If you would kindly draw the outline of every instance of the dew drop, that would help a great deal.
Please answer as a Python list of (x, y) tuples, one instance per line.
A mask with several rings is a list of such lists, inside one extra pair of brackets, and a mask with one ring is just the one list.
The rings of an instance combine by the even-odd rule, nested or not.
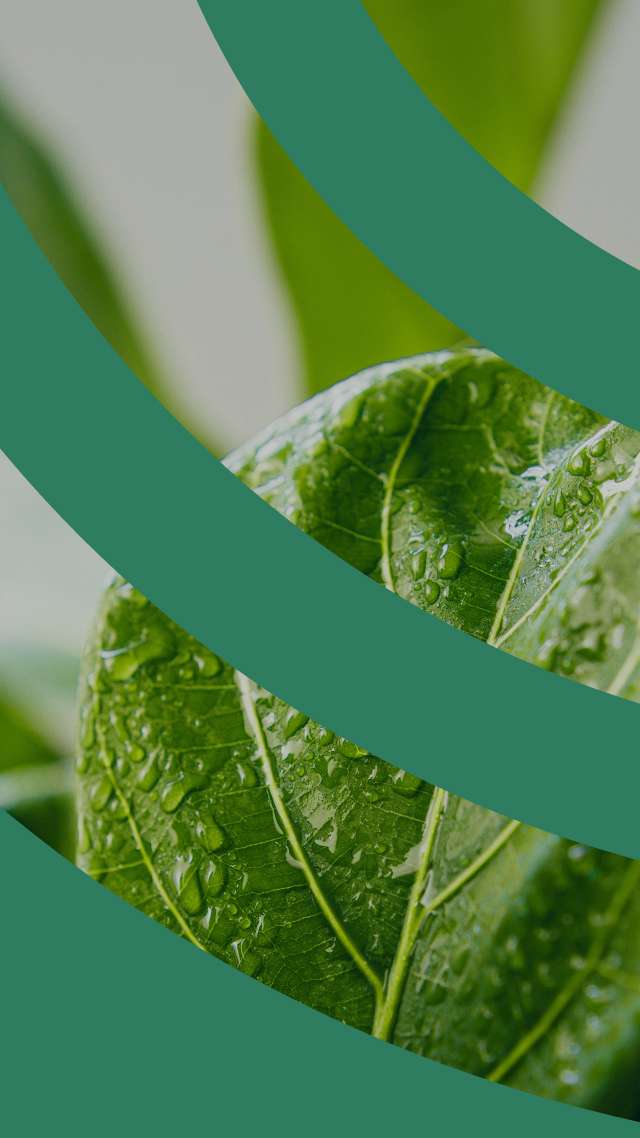
[(158, 780), (160, 773), (155, 755), (152, 755), (143, 767), (139, 771), (136, 781), (141, 790), (148, 792), (152, 790)]
[(309, 717), (304, 713), (290, 708), (286, 716), (284, 728), (284, 735), (286, 740), (290, 738), (306, 725)]
[(205, 891), (207, 898), (213, 898), (218, 897), (223, 891), (225, 887), (227, 878), (225, 866), (219, 859), (211, 859), (205, 866), (202, 872), (202, 878)]
[(86, 774), (91, 766), (91, 753), (85, 748), (80, 750), (76, 758), (76, 764), (75, 762), (76, 771), (80, 774)]
[(95, 741), (95, 734), (94, 715), (91, 713), (85, 714), (80, 740), (81, 749), (86, 750), (92, 746)]
[(219, 674), (222, 669), (222, 663), (218, 657), (210, 653), (204, 653), (194, 658), (200, 674), (206, 678), (211, 678)]
[(161, 800), (162, 809), (167, 813), (172, 813), (176, 811), (184, 799), (186, 795), (188, 788), (183, 780), (178, 780), (169, 783), (162, 793)]
[(400, 769), (393, 777), (393, 788), (395, 792), (407, 797), (413, 797), (418, 791), (422, 784), (422, 780), (409, 772)]
[(424, 582), (423, 592), (424, 600), (427, 605), (432, 605), (437, 601), (440, 594), (440, 587), (436, 581), (429, 579)]
[(462, 566), (462, 551), (459, 543), (449, 543), (444, 545), (438, 565), (438, 572), (440, 577), (446, 580), (454, 579), (458, 574)]
[(241, 786), (245, 789), (253, 789), (258, 783), (258, 777), (255, 770), (251, 764), (247, 763), (237, 763), (236, 768)]
[(367, 750), (362, 748), (356, 744), (345, 738), (340, 738), (338, 741), (338, 750), (344, 757), (356, 759), (356, 758), (365, 758), (369, 753)]
[(179, 902), (182, 908), (190, 915), (196, 915), (201, 909), (203, 905), (203, 898), (197, 871), (197, 866), (180, 858), (176, 865), (173, 876)]
[(112, 679), (118, 682), (122, 682), (131, 679), (142, 665), (167, 656), (171, 654), (174, 644), (174, 639), (169, 630), (158, 628), (144, 639), (124, 647), (111, 650), (103, 650), (100, 654), (106, 665)]
[(225, 832), (222, 828), (211, 815), (201, 819), (197, 828), (197, 833), (205, 849), (209, 852), (216, 852), (224, 848), (227, 842), (227, 838)]
[(411, 568), (413, 580), (419, 580), (423, 578), (425, 573), (427, 556), (424, 549), (412, 557)]
[(569, 473), (575, 476), (584, 476), (589, 472), (590, 464), (589, 456), (585, 448), (570, 457), (567, 466)]
[(110, 799), (113, 792), (113, 785), (110, 778), (104, 774), (94, 785), (91, 790), (89, 796), (92, 808), (96, 812), (102, 811), (106, 806)]
[(555, 496), (553, 510), (556, 517), (563, 517), (566, 512), (566, 499), (562, 490), (558, 490)]
[(607, 440), (604, 438), (600, 438), (590, 449), (590, 454), (595, 458), (601, 458), (607, 453)]

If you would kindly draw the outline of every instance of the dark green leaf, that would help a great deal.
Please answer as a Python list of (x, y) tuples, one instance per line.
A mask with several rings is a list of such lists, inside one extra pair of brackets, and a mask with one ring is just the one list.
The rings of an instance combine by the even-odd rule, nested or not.
[[(575, 0), (561, 5), (554, 0), (456, 0), (446, 3), (436, 0), (367, 0), (366, 7), (393, 49), (427, 95), (474, 146), (519, 187), (529, 190), (594, 18), (608, 0)], [(303, 394), (320, 390), (344, 376), (384, 359), (394, 359), (453, 343), (460, 336), (453, 326), (396, 279), (333, 215), (261, 124), (257, 126), (257, 153), (264, 203), (277, 257), (295, 311), (305, 372)]]
[[(173, 624), (130, 586), (117, 579), (106, 593), (86, 659), (79, 762), (80, 864), (92, 875), (194, 944), (314, 1007), (427, 1056), (549, 1096), (625, 1114), (633, 1109), (640, 1044), (640, 864), (574, 845), (453, 797), (366, 753), (255, 686)], [(636, 496), (640, 435), (622, 431), (480, 350), (459, 350), (388, 366), (357, 376), (291, 413), (227, 461), (230, 469), (304, 530), (385, 586), (472, 634), (508, 647), (576, 678), (605, 687), (635, 659), (638, 597), (627, 563), (605, 553), (640, 535)], [(580, 636), (590, 644), (588, 622), (604, 630), (607, 651), (587, 652), (577, 642), (550, 652), (546, 641), (574, 633), (572, 604), (583, 613)], [(606, 580), (593, 577), (592, 561), (606, 566)]]

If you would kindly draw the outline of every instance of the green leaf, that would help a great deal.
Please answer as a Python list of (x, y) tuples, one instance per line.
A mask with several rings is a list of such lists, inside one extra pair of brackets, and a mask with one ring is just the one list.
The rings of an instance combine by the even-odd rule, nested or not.
[[(521, 189), (530, 190), (550, 134), (595, 17), (607, 0), (575, 0), (561, 5), (554, 0), (456, 0), (448, 3), (432, 0), (368, 0), (365, 6), (392, 48), (426, 94), (473, 145)], [(278, 263), (294, 309), (304, 367), (303, 395), (317, 391), (368, 365), (452, 344), (461, 335), (454, 327), (390, 273), (328, 209), (262, 124), (256, 124), (257, 159), (264, 205)]]
[(40, 838), (72, 859), (75, 845), (72, 764), (79, 661), (69, 654), (34, 645), (7, 644), (0, 649), (0, 808), (6, 809)]
[(36, 643), (11, 641), (0, 645), (0, 689), (4, 692), (6, 701), (18, 707), (37, 733), (48, 740), (51, 749), (71, 756), (75, 740), (75, 722), (79, 665), (79, 658), (72, 653)]
[[(367, 753), (257, 687), (171, 622), (130, 586), (117, 578), (106, 592), (85, 661), (78, 784), (80, 823), (79, 865), (110, 888), (199, 947), (328, 1014), (424, 1055), (558, 1099), (626, 1114), (634, 1109), (640, 1045), (640, 863), (574, 845), (449, 795)], [(622, 431), (479, 349), (421, 357), (358, 375), (295, 410), (227, 460), (229, 468), (296, 524), (366, 574), (452, 624), (535, 659), (543, 646), (544, 666), (605, 686), (614, 666), (573, 645), (554, 654), (544, 647), (550, 634), (566, 635), (565, 589), (577, 605), (582, 587), (603, 604), (594, 619), (615, 652), (635, 634), (634, 578), (626, 564), (604, 554), (605, 542), (640, 536), (636, 496), (640, 435)], [(570, 589), (570, 577), (596, 555), (607, 566), (607, 595), (592, 582)], [(516, 623), (527, 609), (548, 623), (525, 645), (516, 640)], [(609, 603), (618, 589), (628, 600), (617, 609)]]
[(466, 0), (442, 4), (434, 0), (400, 0), (392, 6), (382, 0), (365, 0), (365, 7), (394, 52), (427, 95), (463, 136), (477, 148), (498, 170), (523, 190), (531, 189), (547, 142), (597, 13), (606, 7), (606, 0), (577, 0), (560, 5), (554, 0), (485, 0), (482, 5)]
[(160, 398), (165, 393), (165, 381), (133, 316), (129, 302), (103, 248), (88, 219), (56, 163), (50, 158), (44, 145), (20, 119), (0, 91), (0, 179), (35, 238), (69, 289), (105, 337), (142, 381)]
[(0, 808), (8, 810), (14, 817), (49, 845), (69, 857), (73, 857), (74, 847), (73, 825), (74, 811), (72, 792), (72, 770), (69, 758), (60, 752), (33, 724), (15, 703), (6, 689), (0, 687)]

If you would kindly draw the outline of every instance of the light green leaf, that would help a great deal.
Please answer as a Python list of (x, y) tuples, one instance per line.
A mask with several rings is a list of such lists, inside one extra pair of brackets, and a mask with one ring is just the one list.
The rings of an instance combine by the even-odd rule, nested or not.
[(72, 758), (75, 741), (74, 722), (77, 696), (78, 660), (66, 653), (35, 645), (8, 644), (0, 648), (0, 808), (6, 809), (44, 841), (69, 857), (74, 857), (74, 814), (72, 778)]
[(70, 652), (35, 643), (10, 641), (0, 646), (0, 689), (5, 695), (6, 702), (18, 707), (37, 733), (48, 740), (51, 748), (59, 753), (72, 754), (75, 741), (75, 720), (79, 664), (79, 659)]
[[(118, 578), (107, 590), (88, 650), (83, 684), (78, 794), (80, 821), (79, 864), (113, 890), (196, 945), (314, 1007), (416, 1052), (551, 1097), (628, 1115), (635, 1107), (640, 1041), (640, 863), (590, 850), (509, 820), (434, 788), (333, 734), (236, 673)], [(479, 349), (421, 357), (361, 374), (304, 404), (227, 460), (229, 468), (296, 524), (372, 578), (459, 628), (535, 660), (550, 634), (547, 625), (525, 645), (514, 643), (520, 614), (528, 608), (565, 634), (565, 585), (583, 558), (607, 560), (607, 592), (591, 622), (605, 628), (615, 650), (636, 631), (639, 587), (625, 565), (600, 550), (609, 534), (640, 534), (636, 497), (640, 435), (622, 431)], [(544, 657), (544, 664), (600, 686), (609, 684), (610, 662), (573, 645)], [(618, 612), (608, 602), (618, 589), (628, 598)], [(589, 642), (586, 617), (580, 635)]]
[[(457, 0), (445, 3), (435, 0), (367, 0), (365, 6), (393, 49), (427, 95), (472, 144), (520, 188), (530, 190), (548, 138), (571, 81), (595, 16), (608, 0), (574, 0), (560, 4), (553, 0)], [(304, 373), (301, 394), (313, 393), (368, 365), (448, 345), (461, 337), (453, 326), (394, 277), (326, 207), (262, 124), (256, 124), (257, 158), (265, 210), (276, 256), (296, 316)]]
[(33, 724), (4, 688), (0, 687), (0, 808), (8, 811), (36, 835), (66, 856), (73, 857), (74, 843), (73, 828), (74, 810), (72, 792), (72, 767), (69, 756), (59, 751)]

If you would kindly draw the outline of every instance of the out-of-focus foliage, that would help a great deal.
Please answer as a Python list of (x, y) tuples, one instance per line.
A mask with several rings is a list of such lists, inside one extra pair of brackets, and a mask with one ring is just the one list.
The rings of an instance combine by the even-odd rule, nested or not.
[[(525, 191), (531, 188), (547, 142), (597, 14), (609, 0), (486, 0), (481, 4), (474, 0), (366, 0), (365, 6), (393, 50), (423, 90), (460, 132), (509, 178)], [(368, 365), (447, 345), (460, 337), (459, 331), (394, 277), (334, 215), (296, 169), (263, 125), (257, 124), (257, 154), (264, 204), (277, 258), (297, 317), (304, 368), (301, 394), (310, 394)]]
[(0, 808), (6, 809), (40, 838), (68, 857), (73, 857), (73, 803), (70, 795), (71, 767), (69, 760), (34, 727), (27, 714), (16, 705), (4, 689), (0, 689)]
[(120, 283), (98, 238), (57, 164), (49, 156), (46, 148), (14, 111), (0, 91), (0, 179), (32, 233), (67, 286), (103, 334), (141, 380), (159, 397), (164, 391), (164, 381), (133, 315)]
[(78, 661), (69, 653), (43, 648), (11, 645), (0, 649), (0, 808), (6, 809), (44, 841), (69, 857), (73, 857), (75, 813), (71, 794), (72, 766), (75, 732), (75, 713)]
[[(366, 0), (366, 7), (390, 45), (429, 97), (482, 153), (519, 186), (529, 188), (597, 11), (612, 0), (486, 0), (481, 6), (472, 0)], [(304, 362), (302, 393), (313, 392), (366, 365), (451, 343), (460, 333), (393, 276), (331, 213), (261, 125), (257, 127), (257, 152), (264, 202), (277, 256), (297, 317)], [(34, 235), (78, 302), (142, 381), (169, 405), (176, 394), (166, 383), (87, 213), (81, 208), (60, 165), (0, 93), (0, 178)], [(63, 728), (70, 720), (73, 686), (48, 656), (24, 658), (0, 653), (0, 802), (57, 849), (70, 850), (71, 808), (65, 794), (72, 745)]]

